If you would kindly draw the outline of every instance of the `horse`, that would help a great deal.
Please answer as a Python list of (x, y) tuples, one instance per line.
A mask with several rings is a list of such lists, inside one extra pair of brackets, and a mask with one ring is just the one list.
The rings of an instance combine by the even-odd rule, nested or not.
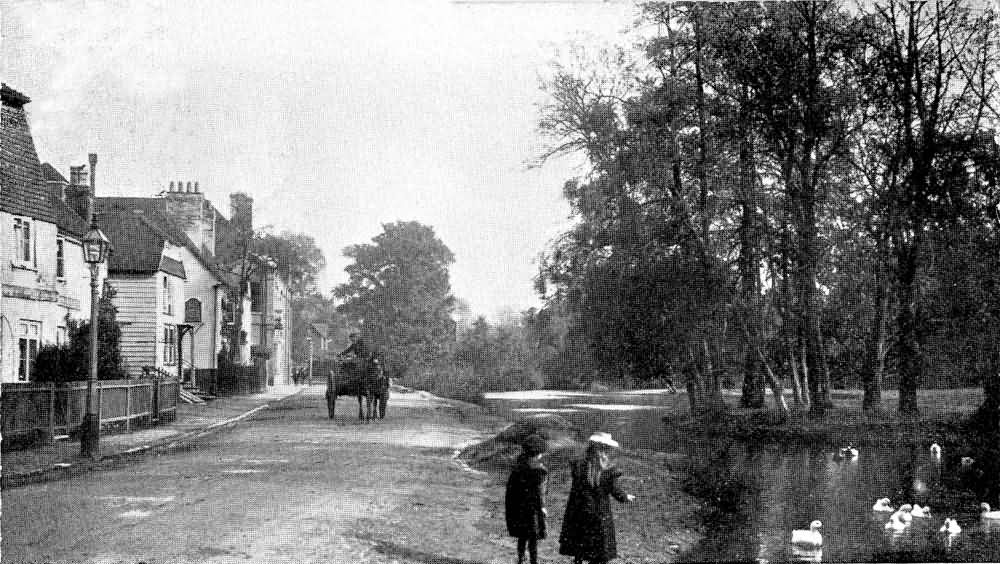
[(388, 380), (385, 376), (381, 364), (376, 362), (368, 365), (367, 370), (361, 370), (358, 363), (338, 363), (335, 367), (328, 370), (326, 396), (329, 419), (335, 419), (335, 405), (337, 397), (344, 395), (352, 395), (358, 398), (358, 413), (359, 421), (366, 422), (374, 419), (377, 407), (383, 419), (388, 395)]

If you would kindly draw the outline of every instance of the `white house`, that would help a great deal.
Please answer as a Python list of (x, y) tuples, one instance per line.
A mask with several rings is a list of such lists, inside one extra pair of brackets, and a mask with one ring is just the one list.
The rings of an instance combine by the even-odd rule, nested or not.
[[(4, 84), (0, 87), (2, 106), (0, 119), (0, 188), (0, 278), (3, 282), (0, 300), (0, 382), (31, 381), (36, 354), (42, 345), (61, 343), (67, 339), (67, 316), (80, 320), (90, 319), (90, 270), (84, 261), (80, 243), (86, 224), (70, 207), (47, 190), (43, 171), (36, 152), (24, 106), (31, 101), (28, 97)], [(101, 269), (98, 281), (102, 283), (106, 270)]]
[(122, 332), (121, 349), (131, 375), (141, 373), (144, 367), (152, 366), (173, 374), (182, 371), (197, 380), (199, 371), (216, 370), (217, 356), (223, 346), (222, 330), (224, 301), (229, 291), (225, 278), (208, 263), (187, 235), (158, 211), (159, 204), (155, 198), (96, 198), (96, 210), (102, 221), (108, 224), (106, 232), (116, 250), (109, 261), (109, 281), (116, 291), (114, 299)]

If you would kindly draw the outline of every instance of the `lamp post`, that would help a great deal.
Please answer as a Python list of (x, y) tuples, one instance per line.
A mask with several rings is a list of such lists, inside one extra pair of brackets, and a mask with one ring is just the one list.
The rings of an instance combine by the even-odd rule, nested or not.
[(308, 385), (312, 386), (313, 362), (313, 340), (310, 335), (307, 339), (309, 347), (309, 364), (308, 381)]
[(97, 395), (98, 326), (99, 322), (98, 305), (98, 287), (99, 267), (106, 259), (110, 246), (110, 241), (97, 226), (96, 218), (92, 218), (91, 227), (83, 239), (83, 247), (84, 259), (90, 266), (91, 281), (90, 354), (89, 373), (87, 391), (86, 412), (82, 422), (81, 435), (81, 456), (96, 460), (100, 458), (99, 434), (100, 430), (99, 408)]

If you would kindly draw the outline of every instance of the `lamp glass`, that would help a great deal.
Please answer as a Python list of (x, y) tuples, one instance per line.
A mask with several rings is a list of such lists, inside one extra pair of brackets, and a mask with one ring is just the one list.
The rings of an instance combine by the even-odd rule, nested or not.
[(90, 264), (102, 263), (105, 259), (110, 245), (110, 241), (102, 231), (94, 225), (87, 233), (83, 240), (84, 261)]

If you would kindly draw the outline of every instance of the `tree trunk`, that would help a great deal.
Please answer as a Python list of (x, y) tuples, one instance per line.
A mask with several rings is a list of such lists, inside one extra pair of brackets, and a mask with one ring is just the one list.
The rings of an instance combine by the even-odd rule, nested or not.
[(764, 406), (764, 387), (755, 351), (759, 351), (761, 330), (763, 313), (759, 289), (759, 269), (756, 258), (758, 241), (755, 230), (755, 205), (752, 199), (753, 179), (747, 175), (752, 174), (746, 161), (750, 159), (745, 141), (740, 147), (740, 158), (742, 165), (741, 182), (743, 186), (743, 196), (741, 220), (739, 231), (740, 251), (739, 249), (740, 290), (744, 307), (744, 316), (747, 329), (744, 333), (743, 365), (743, 384), (741, 401), (742, 407), (757, 408)]
[(917, 404), (917, 393), (920, 381), (922, 368), (918, 329), (918, 307), (915, 288), (917, 265), (917, 248), (920, 242), (916, 240), (908, 244), (902, 243), (898, 244), (897, 261), (899, 272), (898, 298), (899, 310), (897, 322), (899, 337), (898, 343), (899, 397), (898, 411), (904, 415), (917, 415), (919, 411)]
[(775, 375), (759, 347), (756, 351), (760, 361), (766, 370), (766, 375), (774, 397), (775, 406), (781, 413), (786, 418), (789, 412), (787, 403), (784, 398), (783, 393), (783, 387)]
[(797, 409), (803, 410), (808, 408), (808, 402), (803, 394), (803, 390), (796, 359), (795, 357), (794, 350), (790, 350), (789, 359), (789, 364), (792, 375), (791, 383), (793, 394), (793, 402)]
[(886, 322), (888, 303), (888, 294), (885, 282), (885, 270), (879, 265), (875, 278), (876, 284), (874, 300), (873, 338), (867, 343), (865, 357), (862, 368), (862, 376), (864, 392), (863, 411), (869, 411), (880, 408), (882, 404), (881, 390), (884, 367), (886, 332)]

